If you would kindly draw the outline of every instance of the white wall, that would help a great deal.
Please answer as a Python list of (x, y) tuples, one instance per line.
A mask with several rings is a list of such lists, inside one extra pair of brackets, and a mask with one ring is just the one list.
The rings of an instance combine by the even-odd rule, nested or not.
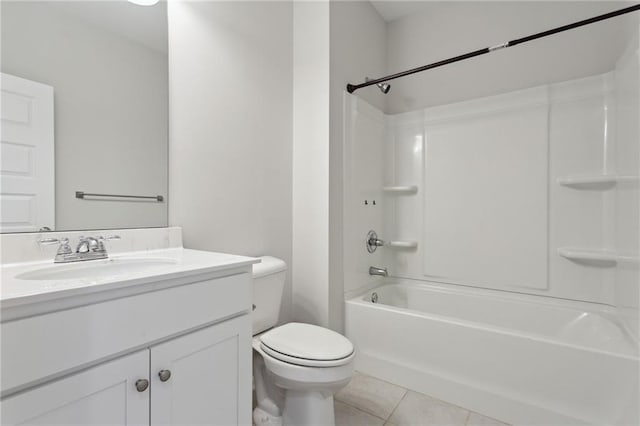
[[(383, 74), (386, 62), (386, 24), (369, 2), (295, 2), (294, 7), (294, 163), (293, 227), (294, 275), (293, 298), (295, 319), (312, 322), (339, 330), (343, 327), (343, 198), (343, 161), (344, 151), (343, 94), (347, 83), (360, 81), (370, 74), (374, 76)], [(376, 88), (361, 91), (364, 98), (380, 106), (384, 104), (385, 98)]]
[[(183, 227), (185, 247), (257, 256), (267, 254), (279, 257), (291, 265), (292, 227), (292, 4), (287, 2), (169, 2), (170, 112), (169, 224)], [(281, 320), (289, 319), (291, 284), (289, 278), (285, 287)]]
[[(272, 254), (283, 258), (289, 263), (293, 286), (288, 282), (285, 292), (285, 307), (290, 293), (294, 304), (290, 316), (285, 312), (282, 316), (341, 329), (343, 305), (342, 256), (342, 97), (346, 83), (361, 80), (370, 72), (382, 76), (385, 64), (385, 23), (368, 2), (340, 2), (248, 3), (218, 2), (196, 3), (176, 2), (169, 7), (171, 76), (170, 223), (184, 228), (185, 246), (253, 255)], [(370, 101), (382, 106), (385, 98), (374, 88), (362, 92)], [(353, 33), (353, 22), (359, 22), (360, 31)]]
[[(461, 62), (393, 81), (387, 112), (396, 113), (502, 93), (524, 88), (599, 74), (610, 71), (623, 50), (628, 36), (625, 21), (632, 18), (627, 16), (564, 33)], [(484, 2), (434, 2), (420, 12), (388, 23), (388, 73), (394, 73), (445, 59), (484, 47), (491, 46), (630, 5), (630, 3), (605, 1), (583, 2), (525, 2), (516, 1)]]
[[(367, 1), (339, 1), (330, 3), (331, 81), (331, 107), (333, 131), (332, 136), (338, 136), (341, 128), (343, 95), (348, 83), (362, 83), (366, 77), (375, 78), (383, 76), (386, 71), (387, 61), (387, 25), (372, 5)], [(378, 109), (384, 109), (387, 97), (376, 87), (369, 87), (358, 90), (358, 96)]]
[(167, 226), (167, 204), (113, 201), (83, 201), (75, 198), (75, 191), (121, 194), (167, 195), (167, 155), (168, 71), (167, 56), (145, 46), (64, 12), (65, 8), (54, 7), (43, 2), (2, 2), (2, 72), (54, 86), (55, 120), (55, 154), (56, 230)]
[(329, 3), (325, 1), (294, 3), (293, 50), (293, 101), (294, 105), (293, 124), (293, 269), (293, 312), (295, 320), (325, 326), (329, 325), (329, 116)]

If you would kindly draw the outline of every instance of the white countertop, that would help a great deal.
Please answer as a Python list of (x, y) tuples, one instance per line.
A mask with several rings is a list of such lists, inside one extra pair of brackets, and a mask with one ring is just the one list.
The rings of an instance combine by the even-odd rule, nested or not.
[(91, 263), (107, 262), (109, 260), (97, 260), (58, 264), (53, 264), (54, 260), (6, 264), (1, 265), (0, 308), (5, 309), (43, 302), (142, 285), (162, 281), (246, 267), (261, 261), (256, 258), (180, 248), (167, 248), (169, 249), (147, 250), (110, 255), (109, 259), (149, 258), (172, 259), (171, 263), (164, 264), (147, 271), (132, 272), (83, 278), (44, 280), (27, 280), (16, 278), (17, 275), (43, 268), (63, 268), (78, 264), (86, 264), (89, 269)]

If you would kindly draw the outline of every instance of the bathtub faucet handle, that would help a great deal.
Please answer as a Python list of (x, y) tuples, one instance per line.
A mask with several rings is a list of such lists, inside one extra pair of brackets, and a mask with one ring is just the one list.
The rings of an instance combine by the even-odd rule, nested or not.
[(379, 239), (372, 239), (370, 240), (369, 240), (371, 245), (373, 245), (379, 247), (384, 246), (385, 242), (383, 240)]
[(387, 277), (388, 275), (388, 273), (387, 268), (380, 268), (372, 266), (370, 266), (369, 270), (369, 274), (373, 276), (376, 275)]
[(368, 252), (371, 253), (375, 252), (377, 248), (385, 245), (384, 241), (378, 238), (377, 234), (374, 230), (370, 230), (367, 235), (366, 243), (367, 249)]

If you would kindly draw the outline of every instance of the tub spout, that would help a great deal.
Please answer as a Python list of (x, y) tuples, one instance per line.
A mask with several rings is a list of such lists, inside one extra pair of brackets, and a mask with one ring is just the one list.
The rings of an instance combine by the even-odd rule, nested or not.
[(388, 273), (387, 268), (380, 268), (372, 266), (370, 266), (369, 270), (369, 274), (373, 276), (373, 275), (377, 275), (385, 277), (389, 276), (388, 275)]

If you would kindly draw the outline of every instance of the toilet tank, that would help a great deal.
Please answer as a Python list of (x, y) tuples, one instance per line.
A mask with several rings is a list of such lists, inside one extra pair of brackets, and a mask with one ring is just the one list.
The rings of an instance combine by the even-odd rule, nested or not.
[(260, 257), (261, 263), (253, 264), (253, 305), (255, 305), (253, 312), (253, 336), (277, 325), (286, 275), (287, 265), (283, 260), (269, 256)]

